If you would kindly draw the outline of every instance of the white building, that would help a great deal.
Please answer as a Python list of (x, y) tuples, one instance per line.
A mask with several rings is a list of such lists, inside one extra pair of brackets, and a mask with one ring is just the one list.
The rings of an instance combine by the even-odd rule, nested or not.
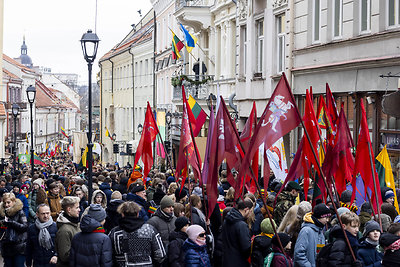
[[(102, 162), (111, 162), (118, 161), (121, 166), (125, 165), (128, 161), (132, 163), (133, 157), (123, 154), (126, 153), (126, 144), (132, 144), (137, 143), (140, 138), (140, 134), (137, 130), (139, 124), (143, 124), (145, 116), (147, 101), (153, 106), (153, 81), (154, 29), (153, 16), (154, 12), (151, 9), (133, 28), (130, 33), (111, 50), (99, 59), (99, 63), (101, 70), (100, 82), (101, 136), (101, 142), (103, 145)], [(121, 153), (113, 154), (113, 144), (118, 144)], [(114, 135), (114, 140), (106, 136), (107, 128), (111, 136)]]

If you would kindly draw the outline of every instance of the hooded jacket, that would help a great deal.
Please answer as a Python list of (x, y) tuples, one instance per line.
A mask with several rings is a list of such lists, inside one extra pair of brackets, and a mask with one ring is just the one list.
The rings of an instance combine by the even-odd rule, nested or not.
[(368, 267), (377, 267), (381, 266), (381, 263), (383, 255), (382, 253), (378, 252), (376, 246), (369, 243), (365, 240), (363, 241), (362, 241), (360, 246), (357, 252), (357, 259), (359, 259), (363, 264), (363, 266)]
[(109, 183), (103, 182), (99, 187), (99, 189), (103, 191), (105, 193), (107, 200), (107, 204), (109, 204), (111, 200), (111, 198), (112, 192), (111, 187)]
[(106, 233), (109, 233), (114, 227), (118, 226), (118, 222), (121, 217), (121, 216), (117, 211), (118, 207), (125, 201), (117, 199), (116, 199), (112, 199), (106, 209), (107, 216), (106, 217), (106, 221), (104, 225), (105, 230), (106, 228)]
[(120, 267), (131, 266), (152, 267), (154, 262), (162, 262), (166, 255), (159, 233), (151, 225), (144, 223), (143, 219), (130, 216), (127, 216), (119, 220), (119, 226), (112, 229), (109, 235), (112, 241), (114, 265)]
[(174, 231), (170, 234), (169, 239), (168, 254), (168, 258), (169, 266), (172, 267), (184, 267), (185, 265), (185, 254), (183, 250), (182, 251), (182, 246), (185, 241), (188, 237), (188, 236), (185, 232), (179, 231)]
[(76, 234), (73, 238), (71, 243), (70, 260), (70, 267), (90, 266), (112, 267), (112, 250), (111, 241), (108, 236), (101, 232), (93, 232), (103, 226), (96, 220), (89, 215), (82, 217), (80, 225), (82, 232)]
[(251, 255), (251, 263), (253, 267), (263, 266), (265, 257), (270, 253), (272, 236), (273, 234), (268, 235), (263, 233), (262, 234), (255, 236), (252, 242)]
[(385, 253), (382, 259), (382, 266), (392, 267), (396, 267), (400, 266), (399, 260), (400, 258), (400, 249), (390, 249), (390, 247), (394, 247), (397, 243), (397, 247), (400, 247), (400, 237), (393, 234), (387, 233), (385, 233), (381, 235), (379, 242), (381, 246), (385, 249)]
[(249, 266), (247, 259), (250, 255), (251, 246), (251, 242), (250, 231), (246, 222), (240, 211), (234, 208), (227, 214), (222, 229), (223, 254), (223, 266)]
[(323, 228), (318, 227), (314, 222), (312, 218), (312, 212), (305, 214), (303, 224), (297, 239), (294, 251), (294, 260), (295, 266), (313, 267), (316, 265), (317, 245), (325, 245), (325, 240), (323, 230)]
[(271, 266), (278, 267), (293, 267), (293, 260), (289, 257), (287, 253), (285, 257), (285, 253), (283, 253), (280, 247), (273, 245), (272, 246), (272, 251), (275, 253), (273, 258)]
[[(329, 259), (329, 266), (335, 267), (336, 266), (346, 266), (351, 267), (354, 262), (348, 246), (347, 245), (343, 231), (339, 225), (335, 225), (332, 229), (330, 234), (335, 240), (332, 245), (328, 259)], [(357, 255), (357, 251), (360, 244), (359, 243), (356, 237), (351, 234), (346, 230), (347, 239), (348, 238), (352, 248), (353, 252)]]
[(153, 226), (157, 231), (160, 235), (163, 242), (164, 248), (167, 249), (169, 242), (169, 234), (175, 230), (175, 222), (176, 218), (173, 214), (169, 215), (165, 213), (160, 209), (162, 208), (158, 208), (154, 214), (147, 222), (149, 224)]
[[(1, 202), (0, 207), (0, 216), (3, 221), (7, 215), (8, 219), (8, 222), (2, 221), (2, 225), (7, 228), (5, 235), (1, 242), (2, 256), (5, 257), (11, 257), (15, 256), (19, 254), (25, 254), (25, 249), (27, 241), (27, 233), (28, 225), (26, 216), (23, 210), (23, 204), (17, 197), (14, 204), (9, 208), (5, 210), (4, 203), (5, 202)], [(12, 241), (11, 239), (12, 231), (16, 236)]]
[(188, 238), (184, 243), (182, 247), (182, 248), (185, 252), (185, 267), (211, 267), (211, 265), (208, 254), (207, 253), (207, 245), (200, 246)]
[(149, 218), (148, 210), (150, 205), (146, 202), (146, 200), (134, 193), (128, 193), (127, 196), (127, 201), (133, 201), (141, 207), (141, 209), (139, 212), (139, 217), (144, 219), (145, 223)]
[(56, 235), (55, 246), (58, 256), (57, 266), (65, 267), (69, 266), (69, 261), (71, 245), (71, 242), (73, 238), (80, 230), (78, 223), (73, 223), (64, 216), (64, 212), (62, 212), (57, 219), (57, 224), (58, 230)]

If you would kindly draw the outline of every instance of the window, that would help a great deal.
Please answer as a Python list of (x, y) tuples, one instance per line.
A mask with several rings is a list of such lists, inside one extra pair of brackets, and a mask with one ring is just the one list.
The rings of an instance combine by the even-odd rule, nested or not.
[(258, 73), (262, 73), (263, 72), (264, 54), (263, 52), (264, 48), (264, 21), (265, 20), (261, 19), (257, 21), (256, 20), (257, 34), (257, 71)]
[(361, 0), (360, 12), (361, 14), (360, 16), (361, 32), (369, 32), (371, 27), (370, 23), (371, 17), (371, 0)]
[(242, 25), (240, 29), (240, 73), (242, 77), (245, 77), (246, 71), (246, 64), (247, 46), (247, 29), (245, 25)]
[(334, 0), (333, 3), (333, 37), (341, 37), (342, 33), (342, 0)]
[(285, 69), (285, 15), (281, 15), (277, 17), (277, 67), (277, 72), (279, 73), (284, 71)]
[(394, 26), (398, 26), (400, 23), (399, 19), (400, 11), (400, 0), (388, 0), (388, 25), (389, 27)]
[(313, 42), (317, 42), (320, 41), (320, 29), (321, 25), (320, 20), (320, 11), (321, 13), (320, 4), (320, 0), (314, 0), (313, 3)]

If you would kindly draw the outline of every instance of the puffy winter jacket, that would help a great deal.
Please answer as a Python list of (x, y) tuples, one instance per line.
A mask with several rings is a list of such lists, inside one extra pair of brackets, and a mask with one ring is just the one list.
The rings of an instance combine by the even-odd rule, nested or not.
[(158, 208), (154, 214), (147, 222), (149, 224), (153, 226), (157, 231), (160, 235), (163, 242), (164, 248), (167, 249), (169, 242), (169, 234), (175, 230), (175, 223), (176, 217), (173, 215), (169, 215), (165, 213), (159, 208)]
[(400, 237), (396, 235), (389, 233), (385, 233), (381, 235), (379, 242), (381, 246), (385, 249), (385, 253), (382, 259), (382, 266), (387, 267), (399, 267), (400, 265), (399, 261), (400, 257), (400, 249), (394, 249), (400, 247)]
[(154, 228), (154, 227), (144, 222), (143, 219), (129, 216), (120, 219), (119, 226), (112, 229), (109, 235), (112, 242), (114, 262), (114, 266), (122, 267), (131, 266), (152, 267), (154, 263), (159, 263), (163, 261), (166, 255), (160, 236)]
[(297, 239), (294, 251), (294, 260), (295, 266), (310, 267), (314, 267), (316, 263), (317, 245), (325, 246), (325, 240), (323, 230), (323, 228), (317, 226), (311, 217), (312, 213), (311, 212), (304, 215), (304, 222), (301, 229)]
[(117, 199), (113, 199), (107, 207), (106, 211), (107, 215), (105, 224), (104, 225), (105, 230), (106, 228), (106, 233), (109, 233), (114, 227), (118, 226), (118, 222), (121, 217), (121, 216), (117, 211), (118, 206), (124, 202), (125, 201)]
[(148, 209), (149, 209), (149, 205), (146, 201), (146, 200), (137, 195), (133, 193), (128, 193), (127, 196), (127, 201), (133, 201), (141, 207), (141, 209), (139, 212), (139, 217), (144, 219), (145, 223), (149, 218)]
[(182, 246), (185, 241), (188, 237), (186, 233), (181, 231), (174, 231), (170, 234), (169, 238), (168, 253), (168, 261), (170, 265), (170, 267), (184, 267), (185, 265), (185, 254), (183, 250), (182, 251)]
[(23, 210), (27, 219), (29, 216), (29, 207), (28, 200), (24, 194), (22, 193), (20, 193), (15, 195), (16, 198), (20, 199), (23, 204)]
[(111, 199), (112, 192), (111, 187), (109, 183), (103, 182), (99, 187), (99, 189), (103, 191), (105, 193), (107, 200), (107, 206), (110, 203)]
[[(343, 231), (339, 225), (335, 225), (331, 231), (331, 235), (335, 240), (331, 248), (330, 253), (328, 257), (329, 263), (328, 265), (332, 267), (341, 266), (346, 267), (351, 267), (354, 262), (348, 246), (347, 245)], [(354, 253), (356, 256), (359, 245), (357, 238), (346, 231), (346, 233)]]
[[(17, 198), (13, 206), (5, 210), (3, 201), (0, 205), (0, 216), (2, 220), (3, 227), (7, 228), (4, 238), (1, 242), (2, 256), (5, 257), (13, 257), (19, 254), (25, 254), (25, 250), (27, 241), (27, 233), (28, 225), (26, 216), (23, 210), (23, 205), (21, 201)], [(12, 233), (16, 235), (14, 239), (11, 237)], [(4, 220), (6, 215), (8, 219), (7, 223)]]
[(359, 259), (363, 264), (363, 266), (368, 267), (377, 267), (381, 266), (381, 262), (383, 255), (383, 254), (377, 251), (376, 246), (371, 244), (364, 240), (365, 241), (362, 241), (360, 246), (357, 252), (357, 259)]
[(263, 266), (265, 257), (271, 252), (271, 243), (272, 237), (268, 236), (264, 234), (260, 234), (262, 235), (258, 235), (252, 240), (251, 266), (255, 267), (262, 266)]
[(185, 266), (188, 267), (211, 267), (211, 265), (208, 254), (207, 253), (207, 247), (206, 245), (200, 246), (189, 239), (186, 239), (186, 240), (183, 245), (182, 248), (185, 252)]
[(56, 234), (56, 240), (55, 245), (58, 256), (57, 266), (64, 267), (69, 266), (69, 261), (71, 245), (71, 242), (73, 238), (80, 230), (78, 223), (74, 223), (70, 221), (64, 216), (64, 211), (59, 216), (57, 220), (57, 224), (58, 230)]
[(53, 247), (51, 249), (47, 249), (39, 245), (38, 236), (40, 231), (35, 224), (30, 225), (28, 229), (28, 237), (26, 249), (26, 262), (28, 266), (32, 265), (32, 259), (35, 264), (44, 265), (49, 263), (51, 258), (57, 255), (54, 245), (55, 243), (55, 238), (57, 231), (57, 227), (55, 222), (47, 228), (47, 229), (51, 237), (53, 243)]
[(102, 231), (98, 229), (102, 226), (98, 221), (94, 219), (89, 215), (86, 215), (82, 217), (80, 225), (82, 232), (78, 233), (73, 237), (71, 245), (70, 258), (70, 266), (73, 267), (86, 266), (91, 267), (93, 266), (110, 267), (112, 266), (112, 247), (110, 238), (102, 232), (93, 232), (96, 231)]
[(249, 266), (247, 259), (250, 255), (251, 243), (250, 231), (244, 217), (242, 215), (236, 208), (233, 208), (228, 214), (225, 219), (222, 229), (223, 253), (223, 266)]

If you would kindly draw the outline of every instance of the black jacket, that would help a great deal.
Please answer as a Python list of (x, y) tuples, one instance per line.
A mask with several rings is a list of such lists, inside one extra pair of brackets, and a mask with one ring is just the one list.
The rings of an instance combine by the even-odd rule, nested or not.
[(114, 227), (118, 226), (118, 222), (121, 217), (121, 216), (117, 211), (118, 206), (124, 202), (125, 201), (117, 199), (114, 199), (110, 201), (110, 202), (107, 206), (106, 211), (107, 215), (105, 224), (104, 225), (105, 230), (106, 228), (106, 233), (109, 233)]
[(245, 221), (245, 219), (239, 211), (234, 207), (227, 215), (222, 228), (223, 254), (223, 266), (235, 266), (240, 267), (245, 266), (249, 266), (247, 259), (250, 255), (251, 241), (250, 232), (248, 226)]
[(102, 232), (92, 232), (101, 227), (101, 224), (97, 221), (88, 215), (82, 216), (80, 227), (82, 232), (76, 234), (73, 238), (71, 243), (70, 260), (70, 267), (87, 266), (93, 267), (91, 266), (112, 267), (112, 247), (110, 238)]
[(112, 193), (111, 187), (109, 183), (103, 182), (99, 187), (99, 189), (103, 191), (105, 194), (107, 198), (107, 206), (110, 202)]
[[(340, 266), (344, 267), (349, 266), (347, 267), (353, 266), (354, 262), (352, 256), (345, 240), (344, 233), (339, 225), (335, 225), (332, 229), (330, 235), (334, 238), (336, 238), (332, 245), (328, 259), (329, 259), (329, 266), (332, 267)], [(347, 236), (350, 242), (352, 248), (355, 255), (357, 255), (357, 251), (359, 246), (358, 239), (346, 231)]]
[(382, 260), (383, 254), (377, 251), (376, 246), (371, 244), (364, 240), (365, 241), (362, 241), (360, 246), (357, 252), (357, 257), (363, 264), (363, 266), (368, 267), (376, 267), (381, 266), (381, 262)]
[(57, 256), (54, 245), (55, 243), (55, 238), (57, 230), (58, 230), (55, 222), (47, 228), (47, 229), (51, 237), (53, 244), (52, 249), (47, 249), (39, 245), (38, 237), (40, 231), (35, 224), (30, 225), (28, 229), (28, 236), (26, 248), (26, 260), (27, 266), (32, 266), (32, 260), (36, 264), (44, 265), (49, 264), (50, 260), (53, 256)]
[[(382, 266), (393, 267), (399, 267), (400, 265), (399, 258), (400, 260), (400, 250), (396, 250), (386, 249), (384, 255), (382, 259)], [(384, 248), (386, 248), (390, 246), (394, 243), (396, 242), (400, 242), (400, 237), (393, 234), (387, 233), (383, 233), (385, 234), (382, 234), (379, 241), (380, 245)]]
[(182, 251), (182, 246), (184, 242), (188, 237), (188, 236), (185, 232), (179, 231), (174, 231), (170, 233), (169, 237), (168, 254), (168, 258), (169, 266), (172, 267), (184, 267), (185, 265), (185, 254), (183, 250)]
[(263, 266), (264, 262), (264, 258), (271, 252), (271, 238), (267, 236), (263, 235), (257, 235), (253, 240), (252, 247), (251, 262), (251, 266), (257, 267), (259, 266)]
[(192, 226), (193, 224), (200, 225), (203, 229), (207, 229), (206, 222), (203, 220), (201, 218), (198, 213), (198, 211), (194, 208), (192, 206), (191, 221)]

